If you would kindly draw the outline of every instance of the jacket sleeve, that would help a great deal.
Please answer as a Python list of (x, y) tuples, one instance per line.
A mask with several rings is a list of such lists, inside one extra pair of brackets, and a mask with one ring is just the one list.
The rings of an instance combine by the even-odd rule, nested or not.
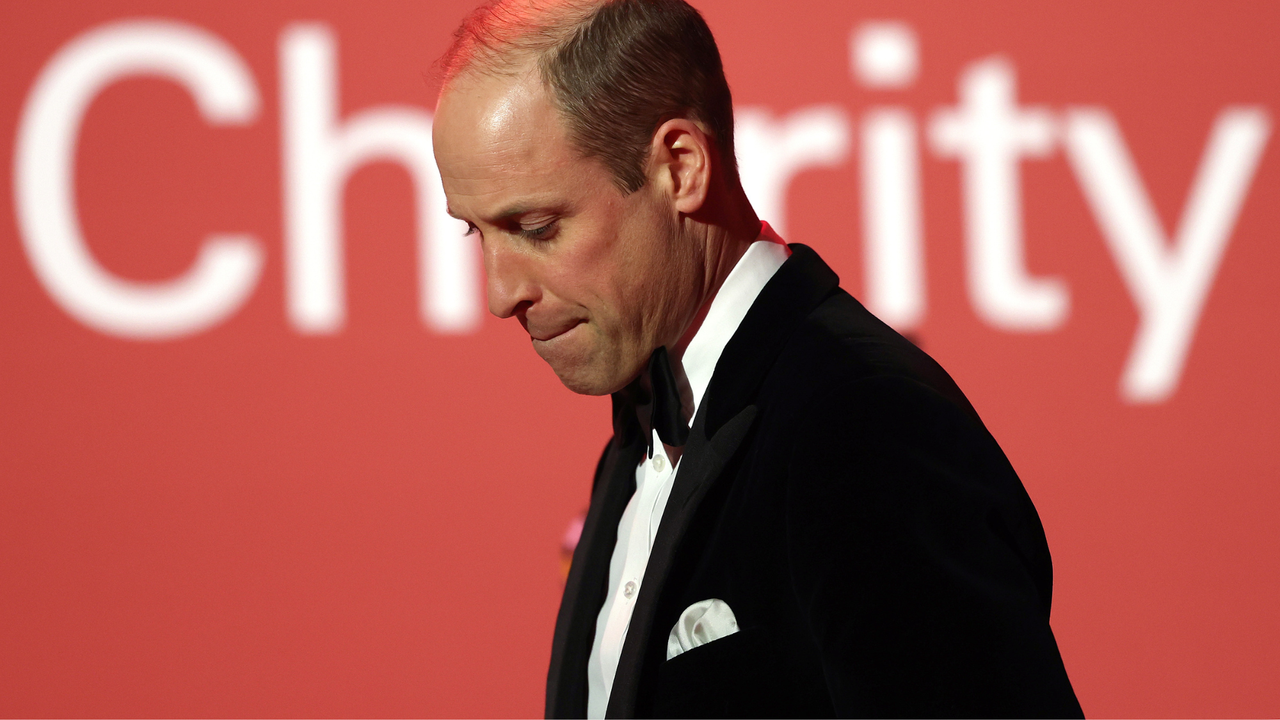
[(882, 376), (856, 380), (823, 395), (799, 429), (787, 472), (787, 550), (794, 588), (812, 638), (820, 652), (826, 684), (838, 716), (993, 717), (1079, 717), (1082, 713), (1066, 674), (1049, 622), (1051, 572), (1044, 534), (1029, 497), (993, 439), (980, 424), (926, 386), (904, 377)]

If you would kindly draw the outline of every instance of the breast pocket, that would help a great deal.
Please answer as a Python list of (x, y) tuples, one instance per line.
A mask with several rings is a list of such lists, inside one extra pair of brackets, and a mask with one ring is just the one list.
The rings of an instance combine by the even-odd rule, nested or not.
[(779, 699), (778, 674), (773, 670), (777, 656), (770, 651), (764, 630), (758, 627), (745, 629), (691, 649), (659, 665), (653, 716), (661, 718), (775, 717)]

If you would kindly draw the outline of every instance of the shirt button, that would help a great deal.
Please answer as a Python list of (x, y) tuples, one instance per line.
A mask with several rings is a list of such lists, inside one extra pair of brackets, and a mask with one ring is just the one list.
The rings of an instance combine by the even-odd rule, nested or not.
[(624, 585), (623, 592), (625, 599), (631, 599), (635, 595), (637, 584), (633, 581), (629, 581)]
[(660, 473), (664, 471), (665, 465), (665, 461), (662, 455), (656, 455), (653, 459), (653, 465), (656, 471)]

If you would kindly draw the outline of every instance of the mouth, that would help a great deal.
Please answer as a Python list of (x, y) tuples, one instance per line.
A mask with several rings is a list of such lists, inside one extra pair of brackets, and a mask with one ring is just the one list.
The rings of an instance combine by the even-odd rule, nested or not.
[(536, 332), (530, 331), (530, 336), (533, 341), (538, 342), (548, 342), (567, 333), (585, 322), (585, 320), (578, 320), (570, 324), (562, 327), (553, 331), (547, 332), (548, 331)]

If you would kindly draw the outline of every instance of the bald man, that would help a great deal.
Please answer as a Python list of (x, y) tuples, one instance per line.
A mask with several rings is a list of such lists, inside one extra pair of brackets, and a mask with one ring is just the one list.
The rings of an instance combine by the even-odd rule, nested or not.
[(1049, 625), (1052, 567), (1040, 519), (1015, 472), (956, 384), (931, 358), (865, 311), (811, 248), (786, 242), (757, 217), (742, 189), (734, 160), (732, 101), (714, 40), (700, 14), (681, 0), (507, 1), (484, 5), (465, 20), (443, 62), (445, 81), (435, 116), (434, 145), (451, 215), (465, 220), (482, 247), (490, 312), (522, 323), (536, 351), (572, 392), (613, 396), (613, 434), (594, 475), (590, 508), (573, 560), (555, 630), (545, 705), (548, 717), (945, 716), (1081, 716)]

